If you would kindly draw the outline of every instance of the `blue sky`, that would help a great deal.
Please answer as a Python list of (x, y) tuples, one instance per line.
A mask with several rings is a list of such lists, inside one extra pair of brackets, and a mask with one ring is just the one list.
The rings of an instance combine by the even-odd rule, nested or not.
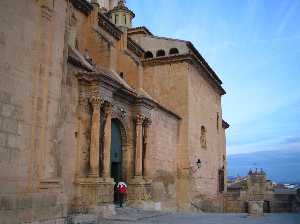
[(192, 41), (199, 51), (223, 81), (227, 94), (223, 99), (223, 117), (232, 125), (227, 132), (227, 154), (248, 153), (257, 151), (276, 150), (300, 150), (300, 89), (299, 85), (300, 79), (300, 0), (294, 0), (173, 0), (127, 0), (127, 4), (135, 13), (134, 26), (147, 26), (154, 35), (177, 38)]

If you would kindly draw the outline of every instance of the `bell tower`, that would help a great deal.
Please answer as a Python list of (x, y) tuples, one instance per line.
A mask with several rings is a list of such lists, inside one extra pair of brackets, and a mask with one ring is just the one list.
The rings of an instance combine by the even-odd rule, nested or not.
[(112, 8), (109, 12), (109, 16), (112, 23), (113, 23), (117, 26), (122, 29), (127, 29), (132, 27), (132, 20), (135, 16), (135, 15), (131, 10), (127, 8), (125, 4), (125, 0), (118, 0), (118, 1), (117, 5)]
[(104, 8), (108, 11), (112, 9), (116, 6), (117, 6), (118, 2), (118, 0), (91, 0), (91, 3), (98, 3), (100, 6), (100, 8)]

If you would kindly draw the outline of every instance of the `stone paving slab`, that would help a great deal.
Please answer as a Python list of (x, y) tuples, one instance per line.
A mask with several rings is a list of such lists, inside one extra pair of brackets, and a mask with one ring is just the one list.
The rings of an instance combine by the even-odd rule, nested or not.
[(265, 214), (264, 217), (258, 218), (251, 218), (246, 215), (248, 214), (230, 214), (208, 213), (168, 213), (145, 211), (140, 210), (127, 208), (122, 210), (117, 208), (117, 215), (109, 219), (102, 220), (98, 223), (103, 224), (130, 224), (134, 223), (145, 224), (300, 224), (300, 213), (295, 214), (289, 213), (279, 213)]

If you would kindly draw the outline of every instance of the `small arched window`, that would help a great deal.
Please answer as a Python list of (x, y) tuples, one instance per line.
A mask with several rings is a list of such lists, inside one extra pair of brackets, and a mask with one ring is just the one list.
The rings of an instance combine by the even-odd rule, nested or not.
[(169, 52), (170, 55), (177, 54), (179, 54), (179, 50), (176, 48), (171, 48)]
[(200, 139), (201, 147), (205, 149), (207, 148), (206, 131), (207, 133), (205, 126), (201, 126), (201, 134)]
[(153, 56), (152, 52), (148, 51), (145, 53), (145, 59), (152, 58), (153, 58)]
[(160, 49), (162, 50), (158, 50), (156, 54), (157, 57), (162, 57), (166, 55), (164, 50)]

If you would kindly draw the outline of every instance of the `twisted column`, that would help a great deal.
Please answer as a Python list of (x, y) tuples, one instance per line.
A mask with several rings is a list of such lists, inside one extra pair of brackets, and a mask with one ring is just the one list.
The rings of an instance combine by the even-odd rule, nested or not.
[(111, 161), (110, 157), (111, 147), (111, 126), (112, 108), (112, 104), (109, 102), (105, 102), (104, 105), (105, 116), (104, 133), (104, 138), (103, 157), (103, 177), (106, 178), (111, 178), (110, 170), (111, 168)]
[(90, 171), (89, 176), (92, 177), (99, 177), (99, 146), (100, 126), (100, 106), (101, 104), (100, 97), (93, 97), (89, 100), (92, 106), (93, 111), (92, 116), (92, 122), (91, 135), (90, 154)]

